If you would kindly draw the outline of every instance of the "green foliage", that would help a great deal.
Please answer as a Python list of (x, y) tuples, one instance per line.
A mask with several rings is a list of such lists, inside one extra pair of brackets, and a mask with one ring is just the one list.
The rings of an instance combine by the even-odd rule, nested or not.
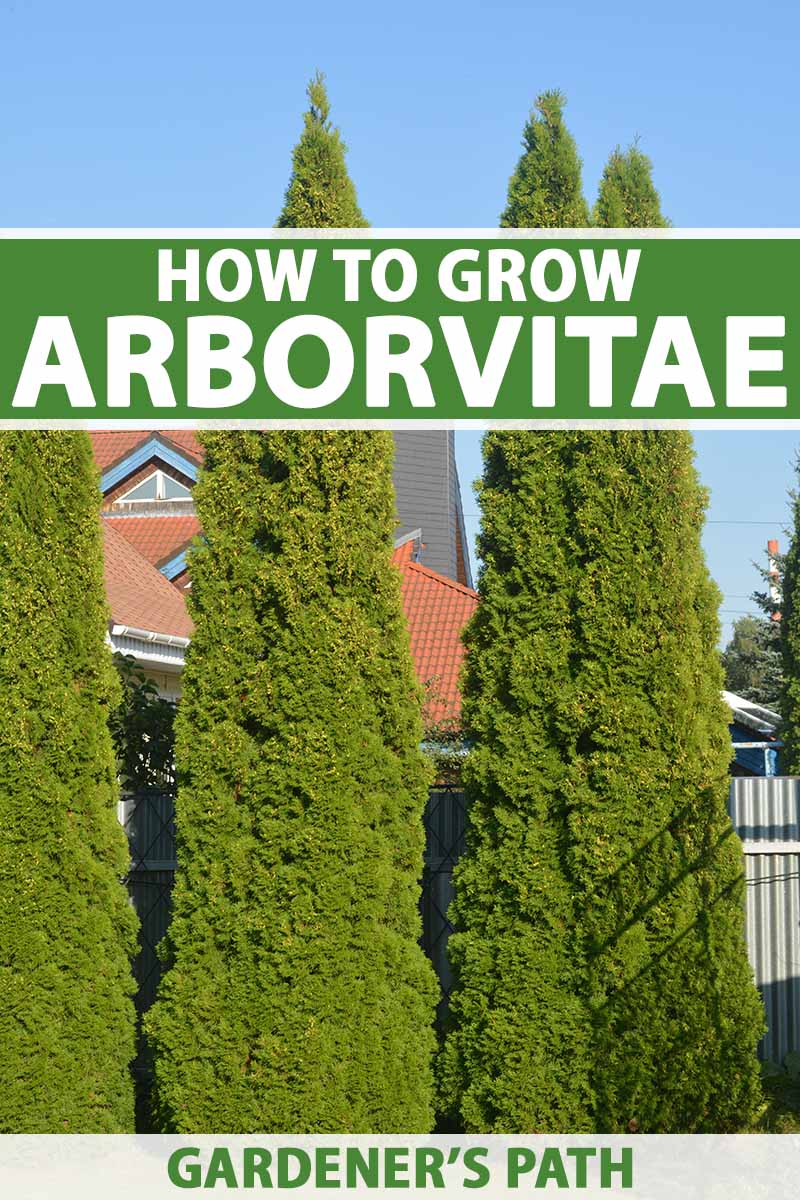
[(466, 633), (467, 655), (463, 684), (465, 731), (474, 744), (464, 770), (469, 806), (468, 849), (457, 870), (451, 958), (456, 977), (442, 1085), (468, 1131), (726, 1131), (747, 1126), (760, 1101), (756, 1047), (764, 1020), (744, 948), (742, 852), (727, 815), (729, 741), (716, 639), (718, 594), (706, 571), (700, 540), (705, 496), (696, 479), (689, 434), (626, 431), (621, 433), (509, 432), (487, 434), (482, 485), (481, 604)]
[(195, 621), (177, 720), (179, 865), (170, 938), (172, 960), (147, 1023), (156, 1053), (156, 1090), (162, 1126), (182, 1132), (411, 1132), (431, 1129), (431, 1028), (438, 989), (419, 945), (418, 895), (428, 772), (421, 754), (420, 696), (414, 677), (396, 570), (391, 565), (394, 506), (391, 434), (316, 432), (206, 433), (206, 466), (194, 494), (206, 541), (193, 552), (190, 605)]
[(500, 218), (501, 227), (524, 228), (581, 227), (588, 224), (588, 208), (583, 195), (581, 179), (581, 162), (574, 139), (564, 124), (563, 111), (566, 100), (560, 91), (546, 91), (538, 97), (523, 131), (523, 153), (509, 182), (507, 205)]
[(349, 176), (345, 161), (346, 147), (337, 128), (329, 120), (330, 107), (323, 75), (318, 71), (308, 85), (309, 110), (304, 114), (304, 129), (293, 155), (291, 176), (285, 197), (284, 206), (277, 222), (277, 227), (300, 228), (359, 228), (369, 225), (359, 207), (355, 188)]
[(578, 987), (582, 968), (569, 935), (575, 920), (571, 883), (563, 862), (563, 763), (553, 744), (553, 720), (569, 666), (570, 647), (567, 596), (572, 582), (566, 555), (567, 482), (559, 453), (564, 437), (505, 434), (486, 438), (485, 475), (478, 491), (484, 518), (478, 544), (481, 603), (466, 632), (467, 656), (463, 685), (465, 734), (473, 743), (463, 774), (468, 799), (468, 847), (456, 870), (456, 898), (449, 915), (459, 932), (449, 938), (449, 956), (457, 981), (451, 1000), (452, 1027), (445, 1042), (442, 1089), (468, 1132), (582, 1131), (590, 1129), (587, 1036)]
[[(783, 719), (781, 734), (784, 746), (781, 752), (781, 769), (784, 774), (800, 775), (800, 494), (794, 491), (791, 495), (792, 507), (791, 539), (788, 551), (782, 561), (782, 582), (780, 636), (783, 676), (779, 711)], [(800, 454), (794, 467), (800, 478)]]
[(452, 699), (443, 693), (438, 675), (423, 681), (423, 699), (422, 708), (423, 738), (422, 749), (431, 770), (431, 777), (436, 785), (457, 785), (459, 781), (464, 750), (460, 716)]
[(738, 618), (734, 624), (732, 635), (722, 655), (726, 688), (748, 700), (774, 710), (779, 706), (783, 678), (780, 642), (780, 622), (767, 617), (747, 614)]
[(118, 773), (123, 792), (129, 793), (160, 787), (171, 782), (174, 774), (174, 722), (176, 707), (174, 702), (161, 696), (156, 685), (138, 665), (133, 657), (116, 653), (114, 663), (121, 684), (122, 696), (120, 703), (112, 710), (109, 721), (116, 754)]
[(0, 433), (0, 802), (0, 1127), (4, 1133), (133, 1132), (133, 1090), (129, 1068), (134, 1052), (133, 982), (129, 962), (136, 940), (136, 920), (120, 880), (128, 864), (126, 840), (116, 816), (117, 789), (113, 749), (107, 723), (108, 707), (118, 702), (118, 687), (105, 641), (107, 615), (103, 578), (98, 482), (86, 433), (22, 432)]
[(652, 181), (652, 162), (635, 143), (624, 152), (618, 146), (611, 154), (604, 170), (600, 185), (598, 198), (593, 213), (593, 225), (606, 228), (665, 228), (671, 223), (661, 214), (660, 197)]
[(762, 1078), (764, 1093), (764, 1101), (747, 1132), (767, 1134), (800, 1134), (800, 1073), (797, 1068), (797, 1054), (787, 1054), (785, 1068), (769, 1061), (762, 1063)]

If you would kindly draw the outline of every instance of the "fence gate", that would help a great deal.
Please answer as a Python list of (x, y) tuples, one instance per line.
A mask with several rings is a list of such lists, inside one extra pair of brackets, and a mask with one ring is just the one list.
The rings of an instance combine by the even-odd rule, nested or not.
[(452, 985), (452, 976), (447, 956), (447, 944), (452, 928), (447, 913), (454, 892), (452, 878), (454, 869), (464, 849), (465, 839), (466, 811), (464, 793), (455, 784), (431, 788), (424, 818), (426, 842), (420, 904), (423, 928), (422, 945), (436, 971), (441, 991), (438, 1013), (439, 1023), (444, 1019)]
[(165, 934), (169, 923), (175, 870), (175, 817), (174, 790), (147, 789), (128, 796), (120, 802), (120, 819), (128, 838), (131, 856), (130, 868), (126, 880), (132, 903), (140, 922), (140, 949), (134, 961), (134, 975), (137, 985), (136, 1005), (140, 1014), (144, 1013), (153, 1002), (160, 976), (160, 962), (156, 950)]
[(760, 1056), (780, 1064), (787, 1052), (800, 1050), (800, 777), (738, 777), (731, 780), (730, 815), (745, 850), (747, 943), (757, 985), (763, 997), (768, 1028), (760, 1047)]
[[(167, 930), (170, 918), (172, 892), (176, 867), (175, 854), (175, 785), (166, 789), (147, 789), (128, 795), (119, 802), (119, 818), (127, 835), (130, 849), (130, 865), (126, 880), (131, 901), (140, 921), (139, 950), (134, 960), (133, 969), (136, 986), (135, 1003), (139, 1022), (154, 1000), (162, 969), (157, 949)], [(151, 1068), (150, 1057), (140, 1027), (137, 1043), (137, 1053), (132, 1068), (136, 1087), (137, 1131), (150, 1132), (149, 1096)]]

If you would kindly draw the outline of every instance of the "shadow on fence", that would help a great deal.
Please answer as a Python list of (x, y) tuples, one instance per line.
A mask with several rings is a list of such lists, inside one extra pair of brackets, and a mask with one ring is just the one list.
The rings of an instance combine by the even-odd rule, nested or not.
[(137, 987), (135, 998), (138, 1022), (137, 1053), (133, 1068), (136, 1090), (137, 1132), (149, 1132), (149, 1095), (152, 1071), (151, 1062), (141, 1026), (143, 1016), (154, 1001), (162, 969), (157, 949), (166, 933), (170, 921), (172, 892), (176, 867), (175, 834), (175, 796), (173, 788), (141, 790), (124, 798), (120, 805), (120, 819), (128, 838), (131, 860), (126, 882), (131, 900), (140, 922), (139, 949), (132, 966)]
[[(776, 778), (732, 780), (730, 816), (745, 845), (748, 949), (765, 1008), (768, 1030), (759, 1048), (760, 1056), (780, 1063), (787, 1052), (800, 1050), (800, 817), (800, 779)], [(140, 948), (133, 966), (137, 985), (136, 1007), (140, 1020), (155, 998), (162, 968), (157, 950), (168, 928), (175, 871), (175, 822), (174, 787), (138, 791), (121, 801), (120, 818), (129, 839), (131, 863), (126, 882), (141, 924)], [(466, 807), (463, 790), (455, 783), (432, 787), (425, 813), (426, 843), (420, 901), (422, 945), (436, 971), (442, 992), (437, 1015), (440, 1027), (445, 1015), (453, 982), (446, 948), (452, 928), (447, 915), (453, 895), (453, 872), (465, 847)], [(134, 1068), (140, 1097), (148, 1095), (150, 1072), (146, 1046), (141, 1038)], [(644, 910), (630, 913), (615, 932), (614, 939), (644, 915)], [(684, 864), (686, 874), (702, 866), (702, 858)]]
[[(140, 948), (133, 965), (137, 988), (136, 1007), (140, 1025), (137, 1056), (133, 1067), (137, 1090), (137, 1129), (147, 1132), (147, 1100), (151, 1076), (151, 1063), (141, 1029), (141, 1019), (154, 1001), (163, 969), (157, 950), (167, 931), (170, 919), (172, 891), (176, 867), (174, 788), (139, 790), (120, 802), (120, 819), (128, 838), (132, 861), (125, 881), (140, 924)], [(463, 792), (456, 786), (444, 785), (431, 789), (425, 815), (426, 845), (420, 902), (423, 932), (421, 942), (437, 973), (442, 993), (438, 1013), (439, 1022), (444, 1016), (452, 982), (446, 952), (451, 926), (446, 916), (453, 893), (452, 872), (463, 850), (466, 815)]]

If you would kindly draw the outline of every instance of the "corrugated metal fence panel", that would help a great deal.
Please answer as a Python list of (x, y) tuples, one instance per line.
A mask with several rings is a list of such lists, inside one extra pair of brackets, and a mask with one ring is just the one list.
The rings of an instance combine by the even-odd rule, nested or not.
[[(763, 996), (769, 1029), (761, 1045), (761, 1056), (780, 1062), (789, 1050), (800, 1050), (800, 778), (774, 777), (742, 777), (731, 780), (730, 809), (733, 824), (744, 845), (746, 858), (747, 942), (757, 984)], [(170, 791), (150, 791), (125, 798), (119, 812), (130, 841), (132, 862), (128, 878), (132, 899), (142, 922), (141, 949), (136, 962), (140, 1012), (152, 1002), (161, 967), (155, 951), (168, 925), (174, 866), (174, 799)], [(427, 844), (422, 892), (423, 944), (439, 974), (444, 1011), (451, 983), (446, 947), (451, 928), (447, 914), (452, 894), (452, 871), (463, 850), (465, 819), (464, 795), (457, 787), (432, 789), (425, 817)]]
[(800, 778), (779, 776), (773, 777), (735, 777), (731, 782), (729, 811), (736, 831), (743, 842), (756, 841), (800, 841)]
[(800, 883), (800, 854), (766, 854), (747, 853), (746, 858), (747, 896), (747, 940), (750, 958), (764, 1003), (768, 1028), (760, 1048), (762, 1057), (780, 1063), (787, 1052), (800, 1049)]
[(800, 779), (793, 777), (741, 777), (731, 780), (729, 809), (733, 824), (745, 848), (746, 892), (746, 929), (748, 950), (757, 985), (763, 997), (768, 1028), (760, 1047), (761, 1057), (780, 1063), (788, 1051), (800, 1050)]

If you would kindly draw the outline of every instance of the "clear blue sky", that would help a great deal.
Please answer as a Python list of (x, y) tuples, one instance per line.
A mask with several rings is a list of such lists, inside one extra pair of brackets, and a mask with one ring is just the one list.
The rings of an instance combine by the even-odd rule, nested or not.
[[(0, 0), (0, 101), (4, 176), (0, 190), (0, 226), (270, 225), (276, 220), (288, 176), (290, 152), (300, 130), (306, 80), (317, 66), (327, 73), (334, 116), (350, 148), (349, 162), (364, 211), (374, 226), (492, 226), (502, 206), (526, 114), (537, 91), (557, 85), (568, 95), (567, 116), (583, 156), (585, 187), (591, 201), (608, 151), (637, 137), (653, 161), (665, 211), (677, 226), (786, 226), (799, 224), (800, 167), (795, 150), (800, 119), (796, 63), (800, 18), (796, 5), (676, 1), (656, 8), (638, 3), (483, 3), (321, 4), (273, 5), (260, 0), (159, 0), (125, 6), (98, 0)], [(800, 437), (784, 434), (722, 433), (698, 436), (698, 466), (712, 494), (711, 520), (764, 520), (764, 525), (708, 525), (706, 542), (711, 568), (725, 594), (724, 609), (750, 609), (746, 597), (759, 580), (749, 564), (785, 519), (791, 460)], [(478, 470), (478, 438), (459, 436), (462, 477), (466, 486)], [(465, 485), (465, 509), (474, 513), (475, 503)]]
[[(776, 537), (784, 551), (789, 543), (784, 531), (789, 522), (788, 490), (795, 485), (794, 463), (796, 448), (800, 448), (800, 435), (783, 432), (729, 431), (695, 433), (698, 470), (710, 496), (704, 544), (710, 569), (722, 593), (720, 616), (723, 642), (729, 638), (732, 624), (740, 613), (759, 611), (749, 598), (755, 589), (762, 590), (763, 582), (753, 562), (766, 562), (766, 541)], [(473, 546), (478, 526), (477, 507), (471, 485), (480, 472), (480, 438), (470, 433), (457, 434), (460, 474), (468, 535)]]

